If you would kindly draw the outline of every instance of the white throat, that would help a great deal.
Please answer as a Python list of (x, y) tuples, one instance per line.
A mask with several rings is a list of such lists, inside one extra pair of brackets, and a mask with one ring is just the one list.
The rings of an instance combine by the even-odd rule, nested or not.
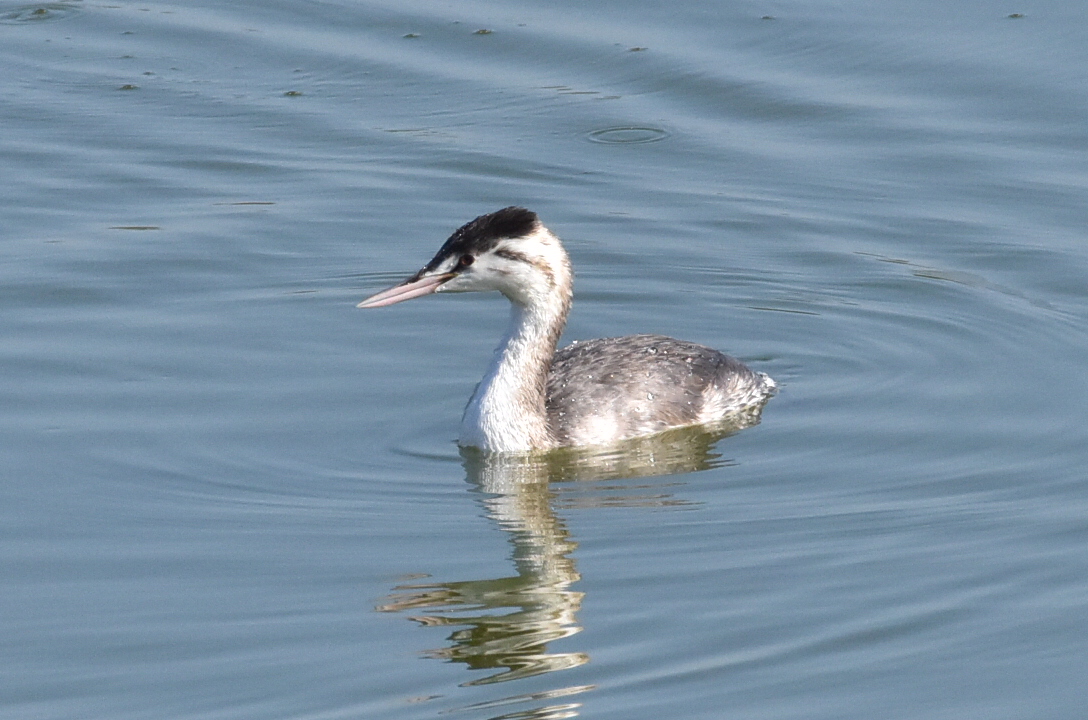
[(512, 302), (510, 325), (496, 351), (487, 371), (466, 407), (461, 423), (460, 444), (497, 452), (523, 452), (553, 446), (554, 442), (548, 429), (545, 402), (546, 383), (557, 341), (566, 318), (555, 312), (553, 308), (528, 307)]

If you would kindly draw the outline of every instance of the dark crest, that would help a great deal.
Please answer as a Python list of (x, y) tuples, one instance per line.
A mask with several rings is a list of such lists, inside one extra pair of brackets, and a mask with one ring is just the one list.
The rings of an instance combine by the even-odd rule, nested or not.
[(478, 255), (491, 249), (502, 239), (522, 237), (531, 233), (538, 225), (538, 218), (535, 213), (524, 208), (511, 206), (492, 213), (479, 216), (455, 231), (440, 249), (428, 267), (437, 266), (443, 259), (453, 255), (467, 254)]

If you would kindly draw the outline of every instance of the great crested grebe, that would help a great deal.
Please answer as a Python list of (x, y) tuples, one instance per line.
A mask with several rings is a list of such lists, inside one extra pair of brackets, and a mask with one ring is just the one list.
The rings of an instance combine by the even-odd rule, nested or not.
[(455, 231), (428, 264), (410, 278), (357, 304), (361, 308), (382, 307), (436, 292), (499, 291), (509, 299), (512, 308), (510, 325), (485, 375), (467, 405), (461, 423), (459, 444), (494, 452), (525, 452), (571, 446), (605, 445), (674, 428), (714, 423), (762, 406), (774, 393), (777, 385), (766, 374), (754, 372), (739, 361), (714, 349), (658, 335), (638, 335), (575, 342), (556, 352), (556, 346), (568, 317), (572, 299), (572, 272), (568, 256), (558, 238), (541, 223), (535, 213), (517, 206), (480, 216)]

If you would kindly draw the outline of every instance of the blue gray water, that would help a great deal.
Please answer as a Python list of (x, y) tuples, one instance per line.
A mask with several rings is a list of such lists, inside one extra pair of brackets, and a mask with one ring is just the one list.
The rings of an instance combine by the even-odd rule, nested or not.
[[(1088, 667), (1088, 241), (1088, 18), (1077, 0), (618, 3), (77, 1), (33, 4), (0, 0), (0, 668), (0, 717), (48, 719), (487, 718), (1081, 718)], [(565, 240), (577, 270), (575, 308), (565, 339), (659, 331), (726, 350), (782, 384), (758, 425), (716, 442), (693, 436), (546, 462), (496, 463), (456, 450), (459, 415), (501, 332), (508, 311), (500, 296), (431, 297), (372, 312), (353, 308), (361, 298), (419, 268), (456, 226), (511, 203), (530, 206)]]

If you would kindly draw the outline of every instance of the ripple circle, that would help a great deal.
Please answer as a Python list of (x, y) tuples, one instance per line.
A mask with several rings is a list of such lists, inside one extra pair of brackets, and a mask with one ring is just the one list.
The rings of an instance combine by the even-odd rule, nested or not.
[(657, 142), (668, 138), (669, 134), (665, 129), (647, 126), (619, 126), (595, 130), (587, 134), (587, 138), (593, 142), (609, 144), (639, 144)]
[(43, 4), (33, 4), (18, 6), (11, 8), (0, 8), (0, 24), (11, 24), (45, 22), (61, 20), (79, 12), (80, 7), (67, 3), (47, 3)]

